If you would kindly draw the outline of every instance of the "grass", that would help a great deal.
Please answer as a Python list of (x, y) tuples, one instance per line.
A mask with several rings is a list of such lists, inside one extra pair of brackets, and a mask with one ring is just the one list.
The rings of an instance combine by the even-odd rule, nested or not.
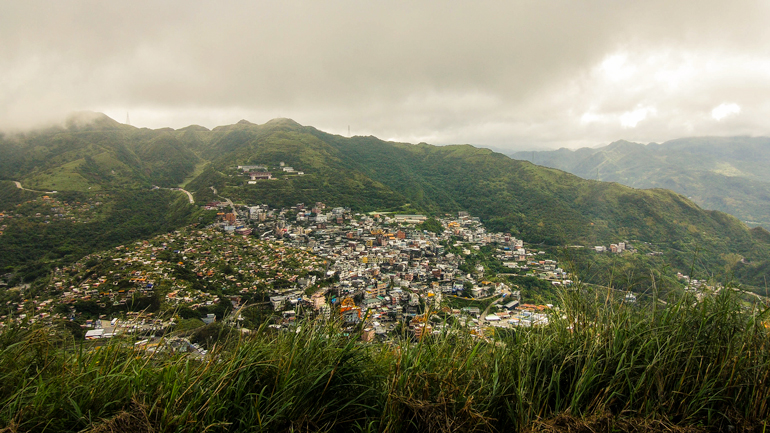
[(95, 190), (101, 189), (99, 185), (93, 185), (79, 173), (77, 171), (78, 167), (82, 164), (83, 160), (79, 159), (62, 166), (60, 170), (43, 172), (26, 179), (21, 183), (24, 185), (29, 184), (28, 188), (44, 190), (86, 191), (90, 186)]
[(200, 175), (208, 165), (210, 163), (207, 161), (202, 161), (197, 163), (192, 173), (183, 180), (177, 187), (184, 188), (191, 181)]
[(448, 327), (416, 344), (406, 339), (387, 344), (362, 344), (334, 323), (304, 322), (293, 332), (273, 332), (263, 328), (247, 338), (218, 342), (204, 361), (165, 353), (147, 354), (117, 340), (90, 352), (83, 344), (69, 351), (46, 330), (6, 329), (0, 336), (0, 427), (10, 431), (115, 431), (128, 424), (135, 431), (415, 431), (609, 431), (647, 425), (647, 430), (712, 431), (716, 430), (759, 431), (770, 421), (770, 334), (763, 324), (768, 310), (745, 310), (729, 289), (699, 303), (686, 296), (666, 306), (635, 307), (613, 302), (605, 293), (584, 290), (563, 293), (561, 310), (554, 313), (548, 326), (509, 333), (504, 340), (492, 342), (470, 336), (458, 328)]

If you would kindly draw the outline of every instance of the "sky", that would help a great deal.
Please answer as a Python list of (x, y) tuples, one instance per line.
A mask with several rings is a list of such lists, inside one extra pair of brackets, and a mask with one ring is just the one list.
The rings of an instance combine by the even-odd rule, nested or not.
[(510, 151), (603, 145), (621, 139), (646, 143), (690, 136), (770, 135), (770, 1), (481, 1), (292, 1), (173, 1), (0, 0), (0, 130), (22, 130), (63, 121), (69, 113), (85, 110), (102, 112), (117, 120), (148, 128), (225, 125), (244, 119), (258, 124), (281, 116), (334, 134), (374, 135), (387, 140), (441, 144), (466, 143)]

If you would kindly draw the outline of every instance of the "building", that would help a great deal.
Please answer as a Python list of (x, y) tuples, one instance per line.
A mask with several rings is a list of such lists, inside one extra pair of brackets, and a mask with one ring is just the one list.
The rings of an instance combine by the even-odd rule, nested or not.
[(90, 330), (86, 332), (85, 337), (86, 340), (90, 340), (102, 338), (104, 337), (104, 329), (93, 329), (95, 330)]
[(267, 167), (266, 166), (258, 165), (246, 165), (242, 166), (238, 166), (238, 169), (242, 170), (243, 172), (262, 171), (267, 171)]
[(271, 173), (267, 172), (251, 172), (250, 171), (249, 176), (251, 180), (265, 180), (272, 179), (272, 177)]
[(394, 218), (396, 222), (415, 223), (415, 224), (424, 222), (428, 218), (423, 215), (414, 215), (404, 214), (402, 215), (395, 215)]

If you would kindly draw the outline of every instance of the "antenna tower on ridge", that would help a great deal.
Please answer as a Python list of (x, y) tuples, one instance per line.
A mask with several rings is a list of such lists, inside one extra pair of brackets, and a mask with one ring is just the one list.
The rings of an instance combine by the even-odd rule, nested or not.
[(126, 125), (130, 125), (129, 114), (127, 111), (126, 118)]

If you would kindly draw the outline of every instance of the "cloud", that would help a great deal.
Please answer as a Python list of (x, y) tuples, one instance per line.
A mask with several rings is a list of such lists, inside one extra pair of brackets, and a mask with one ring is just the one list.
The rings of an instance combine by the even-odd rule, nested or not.
[(738, 104), (732, 103), (723, 103), (711, 110), (711, 115), (715, 120), (720, 121), (726, 117), (740, 113), (741, 108)]
[[(135, 126), (181, 127), (194, 123), (210, 127), (243, 119), (261, 123), (279, 115), (332, 132), (375, 135), (405, 141), (425, 139), (437, 144), (466, 143), (514, 148), (592, 145), (618, 140), (660, 141), (685, 135), (769, 134), (765, 120), (770, 113), (769, 5), (761, 2), (667, 2), (623, 3), (607, 0), (587, 2), (525, 2), (485, 1), (461, 3), (388, 1), (360, 2), (349, 0), (215, 3), (195, 0), (100, 2), (91, 0), (33, 1), (0, 3), (0, 128), (23, 128), (62, 118), (74, 110), (102, 111), (121, 121), (128, 111)], [(744, 110), (728, 122), (715, 122), (707, 113), (725, 100), (738, 105)]]
[(628, 57), (627, 53), (617, 53), (619, 54), (610, 55), (601, 62), (600, 68), (605, 74), (609, 80), (614, 82), (626, 80), (632, 77), (636, 71), (636, 67), (628, 62)]
[(646, 119), (649, 114), (654, 114), (656, 111), (654, 107), (641, 107), (631, 111), (629, 111), (622, 114), (619, 119), (622, 126), (626, 128), (634, 128), (642, 121)]

